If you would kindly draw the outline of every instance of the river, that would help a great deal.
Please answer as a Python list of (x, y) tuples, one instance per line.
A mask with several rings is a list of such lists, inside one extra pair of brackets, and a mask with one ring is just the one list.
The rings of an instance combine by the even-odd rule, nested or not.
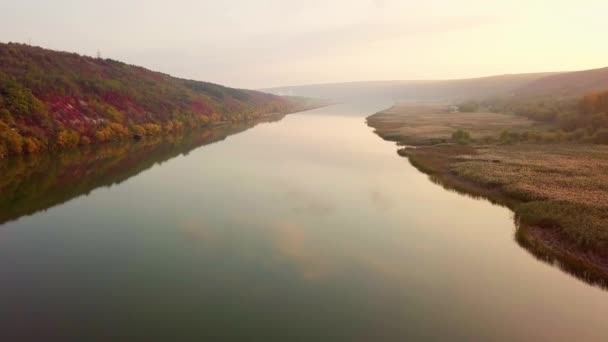
[(286, 116), (279, 121), (262, 123), (190, 140), (99, 151), (41, 161), (16, 161), (0, 170), (11, 177), (0, 196), (0, 339), (89, 340), (180, 340), (298, 341), (511, 340), (607, 340), (608, 293), (602, 288), (591, 285), (534, 256), (515, 241), (515, 226), (509, 209), (443, 189), (396, 154), (395, 144), (381, 140), (365, 123), (366, 116), (388, 107), (389, 103), (356, 103), (336, 105)]

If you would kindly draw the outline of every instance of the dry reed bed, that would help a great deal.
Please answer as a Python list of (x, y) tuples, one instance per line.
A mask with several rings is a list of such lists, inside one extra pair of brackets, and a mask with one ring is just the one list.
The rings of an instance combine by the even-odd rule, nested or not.
[(532, 224), (558, 227), (571, 238), (587, 245), (603, 245), (608, 243), (608, 147), (593, 145), (518, 145), (506, 146), (496, 145), (477, 147), (474, 155), (453, 156), (450, 165), (450, 172), (476, 184), (498, 189), (507, 196), (523, 202), (514, 209), (520, 218)]
[(469, 132), (474, 139), (482, 139), (488, 137), (495, 137), (505, 130), (522, 131), (529, 129), (536, 124), (524, 117), (497, 113), (484, 112), (466, 113), (457, 113), (451, 112), (446, 105), (422, 105), (400, 104), (382, 112), (373, 115), (367, 118), (368, 124), (376, 129), (377, 133), (386, 139), (412, 145), (423, 145), (446, 142), (451, 138), (452, 133), (459, 129)]

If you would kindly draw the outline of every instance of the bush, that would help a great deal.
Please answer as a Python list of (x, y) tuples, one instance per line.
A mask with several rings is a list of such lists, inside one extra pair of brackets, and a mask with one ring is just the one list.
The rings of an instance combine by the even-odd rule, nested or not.
[(452, 140), (457, 143), (461, 145), (463, 145), (467, 144), (471, 142), (471, 137), (469, 133), (469, 132), (460, 129), (458, 130), (452, 134)]
[(599, 114), (594, 114), (591, 119), (591, 128), (594, 129), (602, 129), (600, 128), (608, 129), (608, 114), (604, 113), (597, 113)]
[(572, 132), (566, 134), (565, 138), (566, 140), (576, 142), (581, 141), (585, 138), (586, 134), (586, 132), (584, 129), (580, 129), (580, 128)]
[(112, 132), (112, 137), (117, 138), (125, 138), (129, 136), (129, 131), (126, 127), (121, 124), (117, 123), (111, 123), (110, 122), (109, 127)]
[(103, 142), (108, 141), (112, 138), (112, 134), (111, 129), (107, 128), (100, 128), (102, 129), (98, 129), (94, 134), (95, 140), (98, 142)]
[(545, 133), (541, 133), (540, 138), (541, 136), (541, 142), (546, 143), (555, 143), (559, 141), (559, 139), (556, 133), (550, 132), (543, 132)]
[(0, 109), (0, 124), (5, 124), (3, 123), (10, 124), (15, 124), (14, 119), (11, 114), (7, 109)]
[(10, 155), (18, 155), (22, 154), (23, 150), (23, 139), (21, 135), (13, 130), (8, 130), (0, 133), (0, 144), (5, 145), (6, 153)]
[(507, 130), (506, 130), (501, 133), (500, 138), (499, 138), (501, 143), (506, 144), (512, 144), (520, 141), (521, 139), (520, 135), (516, 132), (511, 132)]
[(32, 94), (32, 91), (23, 84), (9, 77), (0, 77), (0, 97), (4, 98), (5, 105), (7, 108), (6, 112), (2, 112), (2, 116), (6, 116), (6, 113), (11, 113), (16, 117), (28, 117), (37, 114), (43, 117), (47, 116), (45, 105)]
[(581, 126), (580, 117), (579, 113), (573, 112), (562, 113), (558, 118), (558, 126), (565, 131), (570, 132), (576, 130), (577, 128)]
[(160, 125), (156, 124), (148, 123), (150, 124), (144, 124), (143, 126), (147, 135), (156, 135), (162, 132), (162, 128)]
[(458, 106), (459, 111), (464, 112), (475, 112), (479, 109), (479, 105), (477, 102), (471, 101), (470, 102), (466, 102)]
[(146, 129), (143, 127), (139, 125), (135, 125), (131, 127), (131, 132), (133, 136), (140, 137), (144, 137), (146, 134)]
[(164, 125), (163, 130), (168, 133), (172, 133), (174, 130), (174, 125), (172, 121), (169, 121)]
[(36, 138), (30, 137), (25, 137), (24, 140), (23, 148), (25, 153), (32, 154), (38, 152), (42, 149), (42, 145)]
[(62, 130), (57, 134), (56, 144), (59, 148), (64, 149), (74, 147), (78, 145), (80, 141), (80, 136), (78, 132), (71, 130)]

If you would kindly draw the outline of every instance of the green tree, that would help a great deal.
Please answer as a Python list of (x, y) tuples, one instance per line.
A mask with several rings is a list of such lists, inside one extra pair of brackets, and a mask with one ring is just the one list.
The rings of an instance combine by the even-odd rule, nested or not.
[(452, 140), (457, 143), (461, 145), (465, 145), (470, 143), (471, 141), (471, 137), (469, 132), (459, 129), (452, 134)]

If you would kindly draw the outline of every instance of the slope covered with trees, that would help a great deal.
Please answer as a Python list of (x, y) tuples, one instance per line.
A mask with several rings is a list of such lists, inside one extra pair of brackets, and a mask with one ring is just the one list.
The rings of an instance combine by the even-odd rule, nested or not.
[(544, 130), (528, 132), (519, 136), (512, 134), (514, 132), (503, 132), (503, 137), (512, 142), (520, 141), (541, 142), (562, 142), (571, 141), (593, 143), (608, 144), (608, 90), (587, 93), (583, 96), (562, 96), (555, 94), (543, 96), (531, 96), (494, 98), (480, 101), (468, 101), (457, 106), (461, 112), (480, 112), (491, 111), (524, 116), (544, 125)]
[(563, 73), (548, 76), (531, 82), (509, 94), (504, 94), (487, 98), (472, 98), (458, 106), (461, 112), (491, 111), (521, 115), (546, 125), (545, 132), (531, 132), (518, 136), (509, 132), (504, 132), (503, 137), (508, 137), (507, 141), (554, 142), (576, 141), (580, 142), (608, 144), (608, 68)]
[(191, 127), (205, 126), (220, 122), (238, 121), (262, 116), (272, 113), (285, 113), (301, 109), (307, 105), (303, 99), (282, 97), (255, 91), (235, 89), (210, 83), (181, 79), (109, 59), (93, 58), (71, 53), (53, 51), (21, 44), (0, 44), (0, 158), (7, 156), (70, 148), (74, 146), (178, 131)]
[(543, 96), (552, 95), (550, 96), (569, 97), (582, 96), (585, 94), (604, 90), (608, 89), (608, 68), (595, 69), (561, 73), (547, 76), (530, 82), (519, 88), (515, 92), (515, 96), (520, 97)]

